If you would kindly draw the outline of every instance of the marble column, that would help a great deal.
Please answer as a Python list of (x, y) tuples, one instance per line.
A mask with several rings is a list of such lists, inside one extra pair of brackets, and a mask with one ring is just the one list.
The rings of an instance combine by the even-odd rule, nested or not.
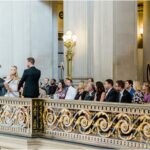
[(65, 14), (64, 16), (65, 22), (65, 30), (72, 30), (78, 37), (78, 42), (75, 50), (75, 54), (73, 64), (73, 75), (77, 77), (88, 77), (93, 76), (97, 80), (101, 80), (103, 81), (108, 78), (113, 78), (114, 80), (121, 79), (125, 80), (128, 79), (137, 79), (137, 62), (136, 58), (137, 54), (137, 30), (136, 26), (137, 18), (137, 2), (133, 1), (77, 1), (65, 1), (65, 6), (64, 10)]
[(45, 1), (36, 0), (34, 1), (31, 0), (27, 1), (0, 1), (0, 16), (1, 20), (0, 25), (0, 53), (1, 51), (0, 60), (0, 64), (3, 66), (0, 70), (0, 77), (5, 76), (9, 73), (10, 65), (18, 65), (19, 76), (21, 76), (23, 71), (26, 67), (26, 58), (31, 56), (36, 58), (36, 65), (42, 72), (42, 77), (52, 77), (52, 69), (53, 63), (52, 59), (54, 55), (53, 54), (53, 32), (52, 7), (51, 2)]
[(136, 54), (137, 47), (137, 43), (136, 18), (136, 14), (137, 9), (136, 6), (136, 2), (126, 1), (128, 2), (120, 1), (95, 1), (94, 4), (94, 59), (94, 76), (97, 81), (99, 79), (103, 81), (108, 78), (113, 78), (114, 80), (121, 79), (125, 80), (129, 79), (133, 79), (134, 81), (137, 77)]
[(2, 68), (0, 68), (0, 76), (6, 76), (9, 68), (11, 63), (12, 65), (13, 63), (13, 53), (12, 49), (13, 45), (12, 36), (12, 31), (13, 27), (11, 23), (12, 21), (12, 4), (13, 3), (9, 2), (0, 1), (0, 16), (1, 20), (0, 25), (0, 36), (1, 34), (0, 39), (0, 63), (2, 66)]
[(99, 80), (103, 81), (108, 78), (113, 78), (113, 1), (94, 1), (94, 22), (94, 26), (93, 30), (94, 36), (93, 42), (94, 47), (93, 49), (94, 57), (93, 59), (94, 63), (92, 67), (94, 68), (94, 76), (95, 80)]
[[(64, 33), (66, 33), (66, 31), (70, 30), (74, 33), (72, 34), (76, 34), (78, 38), (77, 44), (74, 50), (73, 65), (73, 78), (84, 78), (88, 76), (91, 72), (89, 71), (88, 70), (88, 66), (92, 65), (88, 62), (90, 62), (90, 54), (92, 51), (92, 47), (89, 51), (89, 54), (88, 51), (88, 44), (89, 46), (88, 39), (89, 41), (88, 37), (90, 37), (88, 34), (88, 17), (89, 17), (87, 12), (88, 10), (88, 2), (86, 1), (66, 1), (68, 0), (64, 1)], [(66, 71), (66, 66), (65, 68), (65, 73)], [(65, 60), (67, 59), (65, 58), (64, 58)], [(89, 72), (89, 74), (87, 73)]]
[(114, 1), (113, 4), (114, 13), (113, 20), (113, 66), (113, 77), (115, 80), (120, 79), (126, 80), (128, 79), (137, 80), (137, 1)]
[(52, 66), (52, 75), (51, 77), (56, 79), (57, 81), (58, 79), (58, 13), (57, 2), (52, 2), (52, 32), (53, 38), (52, 36), (53, 41), (53, 43), (51, 39), (52, 44), (51, 42), (53, 48), (52, 49), (52, 59), (51, 64), (48, 65), (51, 66)]
[(94, 4), (94, 60), (94, 76), (96, 80), (100, 80), (99, 79), (103, 81), (108, 78), (111, 78), (115, 80), (121, 79), (124, 80), (131, 79), (136, 80), (137, 78), (137, 23), (136, 25), (137, 19), (137, 2), (133, 1), (95, 1)]
[(143, 35), (141, 34), (141, 30), (143, 27), (143, 4), (139, 4), (138, 7), (138, 12), (137, 17), (138, 15), (137, 20), (137, 33), (138, 39), (137, 43), (138, 42), (137, 57), (137, 80), (141, 82), (142, 83), (144, 78), (142, 77), (144, 77), (143, 62)]
[(144, 81), (147, 81), (147, 77), (146, 72), (147, 68), (147, 64), (150, 64), (150, 1), (144, 1), (144, 26), (143, 41), (143, 47), (144, 51), (143, 55), (144, 67)]

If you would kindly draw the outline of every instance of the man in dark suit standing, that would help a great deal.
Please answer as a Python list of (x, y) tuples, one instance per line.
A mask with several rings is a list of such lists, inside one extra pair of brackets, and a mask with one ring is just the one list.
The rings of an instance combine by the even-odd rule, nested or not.
[(130, 93), (125, 89), (125, 82), (121, 80), (117, 80), (119, 81), (116, 81), (115, 89), (118, 91), (119, 95), (119, 102), (122, 103), (131, 103), (132, 101), (132, 97)]
[(26, 98), (37, 98), (39, 95), (39, 80), (41, 75), (41, 71), (37, 69), (34, 65), (35, 63), (35, 59), (31, 57), (30, 56), (27, 60), (27, 65), (28, 69), (25, 70), (21, 79), (18, 86), (18, 90), (19, 92), (22, 86), (24, 90), (23, 91), (23, 96)]
[(117, 92), (113, 87), (114, 84), (112, 79), (107, 79), (105, 82), (106, 96), (105, 100), (103, 101), (108, 102), (118, 102), (118, 93)]

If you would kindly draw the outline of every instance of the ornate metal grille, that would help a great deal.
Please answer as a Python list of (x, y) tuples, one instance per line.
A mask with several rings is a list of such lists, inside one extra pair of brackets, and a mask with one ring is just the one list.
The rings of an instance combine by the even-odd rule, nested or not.
[(94, 145), (100, 146), (104, 146), (114, 148), (150, 148), (150, 105), (132, 104), (106, 103), (91, 102), (77, 101), (51, 100), (29, 99), (0, 98), (0, 133), (4, 133), (25, 136), (32, 137), (32, 136), (52, 138), (75, 142)]

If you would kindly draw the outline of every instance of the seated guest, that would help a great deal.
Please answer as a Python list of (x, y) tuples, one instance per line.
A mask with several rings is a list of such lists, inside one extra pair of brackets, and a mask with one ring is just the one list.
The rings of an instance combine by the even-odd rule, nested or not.
[(59, 80), (58, 87), (54, 96), (54, 99), (65, 99), (66, 93), (65, 84), (63, 80), (61, 80), (60, 82)]
[(95, 96), (95, 88), (94, 83), (90, 82), (92, 83), (88, 83), (87, 88), (87, 92), (85, 96), (84, 100), (90, 101), (94, 100)]
[(119, 81), (116, 81), (116, 85), (115, 88), (117, 92), (118, 90), (119, 94), (119, 102), (122, 103), (131, 103), (132, 101), (132, 97), (130, 93), (125, 89), (125, 82), (121, 80), (117, 80)]
[(132, 103), (133, 102), (134, 103), (138, 103), (142, 104), (144, 101), (144, 95), (142, 91), (141, 92), (142, 88), (141, 90), (141, 85), (139, 81), (135, 81), (133, 84), (134, 90), (135, 88), (135, 93), (133, 99)]
[(88, 92), (87, 91), (87, 87), (88, 83), (86, 81), (84, 84), (84, 91)]
[(86, 93), (86, 91), (84, 89), (84, 83), (80, 82), (78, 86), (77, 93), (75, 97), (75, 100), (84, 100)]
[(56, 94), (55, 93), (57, 88), (56, 81), (55, 79), (52, 79), (50, 83), (49, 94), (50, 95)]
[(131, 94), (132, 98), (133, 98), (135, 91), (133, 87), (133, 81), (131, 80), (127, 80), (125, 83), (125, 87), (127, 91)]
[(105, 87), (106, 93), (105, 100), (103, 101), (108, 102), (117, 102), (118, 100), (118, 93), (113, 87), (114, 84), (112, 79), (107, 79), (105, 82)]
[(47, 98), (47, 94), (45, 90), (41, 88), (39, 88), (39, 95), (40, 93), (39, 98)]
[(44, 79), (44, 84), (41, 88), (46, 91), (46, 95), (50, 95), (50, 90), (49, 79), (47, 78)]
[(65, 99), (68, 100), (74, 100), (74, 99), (76, 95), (77, 91), (72, 85), (72, 80), (68, 78), (67, 78), (65, 82), (66, 84), (66, 89), (67, 91)]
[(94, 79), (93, 78), (89, 78), (87, 82), (88, 83), (94, 83)]
[(103, 102), (105, 98), (105, 90), (104, 86), (102, 82), (98, 81), (97, 83), (96, 81), (96, 90), (95, 101), (98, 101)]
[(143, 85), (144, 99), (145, 104), (146, 103), (150, 103), (150, 84), (148, 83), (144, 83)]

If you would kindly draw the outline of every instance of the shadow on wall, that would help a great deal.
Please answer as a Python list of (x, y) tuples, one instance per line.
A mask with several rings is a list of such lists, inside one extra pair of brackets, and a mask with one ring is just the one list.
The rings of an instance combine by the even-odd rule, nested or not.
[(40, 2), (46, 5), (50, 6), (50, 4), (52, 1), (47, 0), (49, 1), (44, 0), (40, 0)]
[(147, 67), (147, 81), (150, 82), (150, 64), (148, 64)]

